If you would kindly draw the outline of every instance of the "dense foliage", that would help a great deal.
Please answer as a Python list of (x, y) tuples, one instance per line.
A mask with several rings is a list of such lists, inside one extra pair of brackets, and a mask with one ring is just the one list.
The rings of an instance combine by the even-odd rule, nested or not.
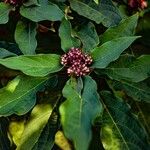
[(150, 10), (148, 1), (140, 0), (82, 0), (0, 0), (0, 150), (57, 150), (61, 149), (66, 150), (104, 150), (150, 150), (150, 120), (149, 115), (150, 111), (150, 84), (149, 80), (150, 72), (150, 57), (149, 53), (150, 43)]

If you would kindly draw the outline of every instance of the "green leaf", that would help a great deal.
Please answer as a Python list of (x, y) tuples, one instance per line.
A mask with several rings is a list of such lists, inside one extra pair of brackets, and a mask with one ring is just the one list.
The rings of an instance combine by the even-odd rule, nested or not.
[(84, 86), (82, 90), (82, 95), (81, 93), (81, 89), (79, 92), (78, 82), (74, 79), (69, 80), (66, 84), (63, 90), (63, 96), (67, 99), (60, 107), (61, 121), (65, 135), (68, 138), (74, 142), (75, 149), (80, 150), (87, 150), (92, 137), (91, 138), (92, 134), (91, 130), (92, 124), (95, 118), (101, 115), (102, 111), (102, 106), (99, 100), (99, 96), (97, 92), (97, 87), (95, 82), (91, 77), (87, 76), (83, 78), (83, 84)]
[(150, 73), (150, 57), (149, 55), (145, 55), (138, 57), (140, 58), (135, 59), (134, 57), (130, 57), (127, 55), (125, 56), (120, 57), (120, 59), (111, 64), (106, 68), (103, 70), (97, 72), (100, 72), (106, 74), (112, 79), (119, 80), (125, 80), (133, 82), (139, 82), (144, 80), (149, 77)]
[(8, 50), (1, 48), (0, 49), (0, 58), (5, 58), (11, 56), (16, 56), (16, 54), (8, 51)]
[(25, 126), (25, 128), (22, 134), (21, 139), (18, 145), (17, 144), (17, 149), (15, 150), (32, 150), (32, 149), (39, 138), (41, 133), (44, 128), (46, 124), (47, 123), (52, 111), (52, 108), (50, 104), (39, 104), (35, 106), (31, 113), (31, 115)]
[(18, 77), (11, 81), (7, 86), (0, 90), (0, 96), (1, 94), (0, 103), (0, 116), (5, 116), (10, 115), (14, 113), (18, 114), (20, 115), (25, 113), (32, 108), (35, 103), (36, 92), (40, 87), (47, 79), (48, 78), (35, 78), (19, 76)]
[(0, 59), (0, 64), (5, 66), (11, 69), (23, 71), (22, 72), (25, 74), (32, 76), (45, 76), (49, 74), (49, 73), (53, 73), (58, 71), (61, 70), (62, 66), (60, 66), (60, 57), (59, 55), (51, 54), (39, 54), (35, 55), (23, 55), (15, 57), (12, 57), (4, 59)]
[(6, 24), (8, 22), (9, 18), (9, 13), (11, 10), (12, 8), (13, 7), (7, 4), (2, 2), (0, 2), (0, 24)]
[(116, 25), (121, 21), (121, 17), (118, 10), (117, 9), (113, 4), (111, 0), (101, 0), (97, 5), (94, 1), (90, 0), (70, 0), (71, 8), (78, 13), (78, 14), (83, 16), (89, 19), (94, 21), (99, 24), (99, 23), (103, 23), (103, 25), (107, 27)]
[(45, 20), (54, 21), (58, 21), (63, 20), (61, 19), (65, 16), (64, 15), (61, 9), (58, 9), (60, 8), (56, 5), (52, 3), (48, 3), (47, 5), (43, 5), (30, 7), (26, 7), (22, 6), (20, 9), (20, 14), (24, 17), (29, 19), (33, 21), (33, 22), (37, 22)]
[(79, 39), (78, 39), (74, 37), (73, 37), (72, 33), (72, 29), (71, 24), (68, 20), (64, 19), (63, 20), (61, 23), (59, 30), (59, 34), (61, 41), (61, 48), (65, 51), (63, 52), (67, 52), (71, 47), (80, 47), (80, 43)]
[(7, 84), (7, 86), (1, 89), (0, 90), (0, 116), (8, 116), (13, 114), (22, 115), (26, 113), (35, 105), (36, 99), (36, 92), (40, 90), (43, 86), (49, 79), (48, 77), (43, 78), (39, 78), (23, 76), (19, 76)]
[(95, 47), (97, 48), (93, 49), (92, 54), (91, 54), (94, 61), (92, 67), (95, 68), (105, 68), (110, 62), (114, 61), (119, 58), (120, 54), (131, 45), (133, 41), (134, 41), (138, 38), (140, 37), (137, 36), (130, 36), (126, 37), (122, 37), (114, 39), (103, 44), (99, 47)]
[(21, 21), (19, 21), (16, 27), (15, 34), (15, 38), (16, 42), (18, 45), (23, 54), (27, 55), (34, 54), (35, 54), (35, 50), (37, 46), (37, 42), (35, 36), (36, 38), (36, 23), (30, 22), (27, 23), (26, 21), (26, 23)]
[(135, 83), (123, 81), (118, 82), (116, 81), (112, 83), (112, 86), (117, 90), (121, 90), (125, 91), (127, 95), (133, 98), (134, 100), (144, 102), (150, 102), (150, 88), (148, 84), (149, 83), (143, 82)]
[(133, 36), (134, 34), (135, 29), (137, 25), (138, 18), (138, 14), (136, 14), (126, 19), (122, 20), (118, 26), (113, 27), (109, 28), (105, 31), (103, 35), (100, 36), (100, 42), (101, 44), (116, 38), (127, 36)]
[[(119, 149), (132, 150), (148, 150), (150, 146), (148, 143), (147, 138), (148, 138), (146, 132), (143, 127), (139, 122), (135, 116), (130, 112), (130, 109), (128, 105), (119, 98), (113, 96), (110, 92), (106, 91), (102, 91), (101, 94), (103, 99), (104, 105), (106, 109), (107, 118), (104, 118), (105, 122), (107, 119), (111, 120), (111, 122), (112, 123), (108, 124), (108, 120), (106, 126), (108, 125), (113, 126), (112, 134), (118, 139), (117, 142)], [(102, 131), (101, 135), (105, 134), (105, 132), (103, 133)]]
[(79, 37), (83, 44), (83, 49), (85, 52), (89, 52), (90, 51), (94, 48), (99, 44), (99, 38), (96, 31), (95, 27), (93, 23), (89, 22), (86, 26), (83, 26), (79, 32), (77, 34), (78, 38)]

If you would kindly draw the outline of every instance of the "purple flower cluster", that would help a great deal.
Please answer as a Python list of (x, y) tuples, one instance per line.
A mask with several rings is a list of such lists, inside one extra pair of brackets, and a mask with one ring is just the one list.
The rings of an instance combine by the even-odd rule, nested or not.
[(63, 55), (62, 54), (61, 60), (61, 64), (65, 66), (66, 68), (67, 66), (67, 72), (69, 75), (82, 76), (87, 75), (90, 71), (89, 65), (92, 63), (92, 59), (91, 56), (87, 55), (89, 54), (85, 54), (80, 50), (82, 49), (76, 48), (71, 48), (68, 53), (67, 53)]
[(132, 8), (139, 8), (143, 9), (147, 7), (148, 5), (147, 1), (145, 0), (128, 0), (128, 5)]
[(5, 3), (10, 3), (8, 4), (16, 5), (17, 4), (17, 0), (4, 0)]
[(18, 5), (22, 4), (23, 0), (4, 0), (5, 3), (9, 3), (11, 5)]

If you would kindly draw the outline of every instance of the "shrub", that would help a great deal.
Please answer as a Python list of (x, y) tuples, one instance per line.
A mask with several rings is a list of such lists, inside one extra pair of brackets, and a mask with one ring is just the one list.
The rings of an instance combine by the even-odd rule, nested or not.
[[(149, 9), (146, 1), (122, 1), (122, 2), (107, 0), (48, 0), (1, 0), (0, 5), (0, 69), (0, 87), (0, 150), (7, 150), (13, 149), (22, 150), (40, 150), (61, 149), (92, 150), (100, 149), (119, 150), (148, 150), (150, 147), (148, 139), (149, 131), (147, 115), (147, 106), (150, 101), (149, 74), (150, 76), (150, 57), (147, 52), (144, 52), (145, 47), (149, 47), (146, 36), (141, 26), (145, 21), (149, 25), (148, 19), (144, 19), (149, 13)], [(59, 136), (65, 141), (68, 147), (63, 148)], [(146, 32), (150, 31), (149, 26), (143, 26)], [(139, 48), (144, 51), (138, 51)]]

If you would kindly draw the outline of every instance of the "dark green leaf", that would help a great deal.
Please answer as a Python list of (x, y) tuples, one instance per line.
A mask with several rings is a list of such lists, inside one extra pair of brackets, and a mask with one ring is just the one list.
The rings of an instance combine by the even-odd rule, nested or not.
[(144, 102), (144, 101), (146, 102), (150, 102), (150, 88), (146, 82), (143, 82), (135, 83), (123, 81), (119, 82), (116, 81), (112, 83), (112, 86), (117, 90), (122, 90), (126, 92), (128, 96), (132, 97), (134, 100)]
[(13, 7), (9, 5), (2, 2), (0, 2), (0, 24), (4, 24), (8, 22), (9, 18), (9, 12), (10, 12), (12, 8)]
[(134, 34), (135, 29), (137, 25), (138, 18), (138, 14), (136, 14), (126, 19), (122, 20), (118, 26), (112, 27), (106, 30), (104, 34), (102, 36), (101, 34), (100, 41), (101, 44), (116, 38), (127, 36), (133, 36)]
[(36, 38), (36, 27), (37, 27), (35, 23), (31, 22), (27, 23), (20, 21), (19, 21), (16, 27), (15, 36), (16, 43), (17, 43), (19, 47), (23, 54), (27, 55), (34, 54), (35, 54), (35, 50), (37, 46), (37, 42), (35, 36)]
[(1, 117), (0, 120), (0, 150), (10, 150), (10, 142), (8, 138), (7, 130), (8, 124), (9, 123), (7, 118), (5, 118)]
[(90, 51), (94, 48), (99, 44), (99, 38), (96, 31), (94, 24), (90, 22), (91, 23), (89, 23), (85, 26), (83, 26), (79, 32), (77, 34), (78, 38), (79, 37), (83, 44), (83, 49), (85, 52), (89, 52)]
[(62, 66), (60, 66), (60, 56), (55, 54), (40, 54), (36, 55), (23, 55), (15, 57), (5, 58), (7, 59), (0, 59), (0, 64), (1, 64), (7, 67), (15, 70), (19, 70), (23, 72), (25, 74), (32, 76), (45, 76), (49, 74), (49, 73), (53, 73), (58, 71), (61, 70)]
[(50, 117), (48, 122), (42, 132), (38, 140), (32, 149), (33, 150), (51, 150), (54, 145), (55, 139), (55, 135), (58, 129), (58, 113), (57, 115), (54, 111), (54, 113), (52, 113)]
[(117, 80), (126, 80), (134, 82), (139, 82), (143, 80), (144, 80), (149, 77), (150, 73), (150, 56), (148, 55), (144, 55), (136, 59), (132, 57), (127, 56), (123, 56), (117, 61), (109, 65), (108, 67), (103, 70), (99, 71), (100, 72), (106, 74), (111, 78)]
[(78, 39), (74, 37), (73, 38), (71, 24), (68, 20), (64, 19), (63, 20), (61, 23), (59, 30), (59, 34), (61, 41), (61, 48), (66, 52), (72, 47), (80, 47), (80, 43), (79, 39)]
[[(35, 144), (33, 148), (31, 149), (34, 150), (51, 150), (54, 145), (55, 139), (55, 135), (58, 130), (60, 127), (59, 115), (58, 108), (59, 104), (62, 94), (55, 89), (51, 89), (51, 91), (48, 96), (49, 98), (48, 103), (49, 101), (53, 109), (52, 108), (52, 112), (47, 123), (43, 129), (38, 140)], [(57, 80), (55, 84), (56, 85), (49, 84), (47, 85), (51, 85), (51, 88), (55, 88), (53, 87), (56, 86)], [(54, 82), (53, 80), (52, 82)]]
[[(112, 134), (118, 139), (116, 144), (114, 145), (119, 144), (118, 147), (118, 148), (122, 150), (148, 150), (150, 147), (150, 146), (148, 143), (147, 138), (148, 138), (146, 133), (143, 127), (139, 122), (135, 116), (130, 112), (130, 109), (128, 105), (119, 98), (114, 97), (111, 93), (107, 91), (102, 91), (101, 94), (103, 99), (104, 105), (106, 109), (106, 113), (108, 118), (108, 120), (112, 120), (111, 121), (110, 125), (107, 121), (106, 127), (109, 126), (113, 126)], [(102, 131), (101, 135), (105, 134), (105, 132), (103, 133)], [(105, 118), (105, 122), (107, 119), (107, 118)]]
[(3, 48), (15, 54), (20, 55), (21, 54), (20, 50), (17, 45), (16, 43), (13, 43), (5, 41), (0, 41), (0, 48)]
[(102, 0), (97, 4), (92, 0), (70, 0), (71, 8), (79, 14), (85, 17), (94, 21), (99, 24), (99, 23), (103, 23), (103, 25), (107, 27), (116, 25), (121, 21), (121, 17), (118, 10), (117, 9), (113, 4), (111, 0)]
[(91, 77), (87, 76), (83, 78), (83, 85), (82, 94), (80, 94), (81, 92), (78, 91), (78, 84), (76, 80), (74, 79), (68, 81), (65, 86), (63, 90), (63, 94), (66, 99), (67, 99), (60, 107), (61, 121), (65, 135), (68, 138), (74, 142), (75, 149), (86, 150), (87, 150), (88, 147), (92, 137), (91, 127), (93, 122), (95, 118), (101, 115), (103, 109), (101, 104), (99, 100), (99, 96), (97, 92), (97, 87), (95, 82)]
[(101, 130), (101, 126), (99, 125), (95, 125), (94, 127), (93, 125), (92, 131), (93, 135), (92, 133), (92, 140), (90, 144), (89, 150), (105, 150), (102, 143), (100, 135)]
[(17, 55), (13, 53), (6, 50), (7, 49), (0, 48), (0, 58), (4, 58), (12, 56), (16, 56)]
[(49, 79), (48, 77), (43, 78), (39, 78), (22, 76), (19, 76), (7, 84), (7, 86), (1, 89), (0, 90), (0, 116), (8, 116), (14, 114), (22, 115), (26, 113), (35, 105), (36, 99), (36, 92), (40, 90), (43, 86)]
[(129, 36), (127, 37), (122, 37), (114, 39), (103, 44), (99, 47), (96, 47), (92, 52), (92, 56), (94, 61), (92, 67), (95, 68), (105, 68), (110, 62), (114, 61), (119, 58), (120, 54), (131, 45), (131, 43), (137, 39), (138, 38), (140, 37), (134, 36)]
[(64, 16), (64, 15), (61, 9), (58, 9), (60, 8), (56, 5), (52, 3), (48, 3), (47, 5), (43, 5), (30, 7), (26, 7), (22, 6), (20, 10), (20, 12), (22, 16), (31, 20), (35, 22), (37, 22), (45, 20), (56, 21), (60, 21)]

